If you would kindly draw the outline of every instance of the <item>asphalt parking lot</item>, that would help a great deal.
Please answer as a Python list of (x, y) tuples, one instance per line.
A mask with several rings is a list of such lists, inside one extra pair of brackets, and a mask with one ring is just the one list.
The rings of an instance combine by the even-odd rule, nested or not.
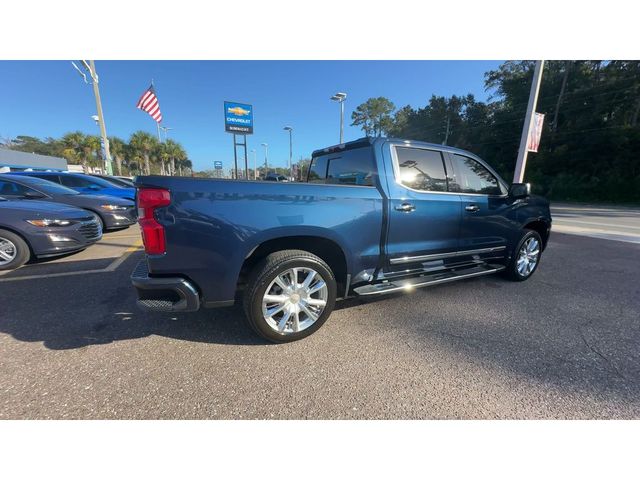
[[(77, 255), (33, 265), (0, 276), (0, 418), (176, 418), (281, 418), (396, 418), (639, 418), (640, 410), (640, 246), (634, 242), (563, 233), (555, 232), (535, 276), (525, 283), (512, 283), (494, 275), (367, 301), (351, 300), (342, 303), (322, 329), (304, 341), (282, 345), (265, 344), (243, 325), (241, 310), (236, 307), (181, 315), (146, 314), (137, 310), (128, 275), (142, 255), (136, 226), (123, 231), (105, 235), (101, 243)], [(579, 224), (574, 221), (605, 223), (582, 212), (563, 211), (574, 224), (597, 230), (600, 226)], [(612, 217), (633, 228), (621, 232), (633, 239), (635, 212)], [(571, 223), (557, 218), (558, 231)]]

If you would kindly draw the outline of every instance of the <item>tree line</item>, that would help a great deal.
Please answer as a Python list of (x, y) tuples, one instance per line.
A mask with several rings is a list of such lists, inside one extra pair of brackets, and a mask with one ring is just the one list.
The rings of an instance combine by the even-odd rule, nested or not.
[[(631, 202), (640, 202), (640, 61), (550, 61), (545, 63), (537, 111), (546, 115), (538, 153), (529, 153), (525, 180), (532, 183), (534, 191), (557, 200)], [(510, 61), (485, 74), (485, 87), (491, 94), (487, 102), (478, 101), (472, 94), (447, 97), (432, 95), (425, 106), (415, 107), (408, 105), (398, 109), (391, 100), (383, 97), (373, 98), (358, 106), (352, 114), (352, 125), (361, 127), (366, 135), (399, 137), (458, 147), (475, 153), (486, 160), (508, 181), (512, 178), (532, 80), (534, 61)]]
[[(133, 176), (139, 174), (183, 175), (192, 172), (192, 164), (185, 150), (179, 142), (168, 139), (164, 142), (160, 142), (155, 136), (143, 131), (137, 131), (130, 136), (128, 142), (118, 137), (109, 137), (109, 145), (115, 173), (119, 175)], [(65, 158), (68, 163), (82, 165), (84, 171), (88, 173), (90, 167), (103, 168), (104, 162), (100, 136), (90, 135), (77, 131), (68, 133), (57, 139), (49, 137), (43, 140), (30, 136), (20, 136), (4, 142), (3, 146), (10, 149), (26, 152)]]

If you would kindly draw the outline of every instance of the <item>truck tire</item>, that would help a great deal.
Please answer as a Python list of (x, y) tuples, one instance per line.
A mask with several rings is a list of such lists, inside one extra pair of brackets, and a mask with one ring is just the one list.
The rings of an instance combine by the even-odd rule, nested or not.
[(14, 233), (6, 230), (0, 229), (0, 270), (10, 270), (18, 268), (24, 264), (29, 260), (31, 255), (29, 247), (25, 241), (21, 237)]
[(298, 340), (310, 335), (320, 328), (328, 318), (334, 308), (337, 290), (335, 277), (329, 266), (320, 258), (308, 252), (300, 250), (285, 250), (270, 254), (257, 265), (250, 274), (244, 296), (243, 302), (247, 324), (260, 336), (274, 343), (283, 343)]
[(540, 236), (536, 231), (532, 230), (526, 229), (524, 234), (514, 250), (511, 259), (503, 275), (510, 280), (515, 281), (524, 281), (531, 277), (538, 267), (541, 258), (542, 248), (542, 241)]

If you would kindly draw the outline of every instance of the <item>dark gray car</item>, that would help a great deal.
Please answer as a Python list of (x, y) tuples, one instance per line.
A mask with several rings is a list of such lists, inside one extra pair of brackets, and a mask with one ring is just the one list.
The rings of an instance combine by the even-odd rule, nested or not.
[(39, 258), (60, 255), (84, 249), (101, 239), (102, 235), (101, 227), (95, 215), (84, 210), (66, 205), (44, 201), (10, 200), (0, 197), (0, 270), (8, 270), (18, 268), (34, 256)]
[(59, 184), (33, 176), (0, 175), (0, 195), (6, 199), (14, 199), (43, 200), (75, 206), (97, 214), (104, 230), (110, 230), (124, 228), (136, 222), (136, 209), (133, 201), (116, 197), (104, 195), (86, 195)]

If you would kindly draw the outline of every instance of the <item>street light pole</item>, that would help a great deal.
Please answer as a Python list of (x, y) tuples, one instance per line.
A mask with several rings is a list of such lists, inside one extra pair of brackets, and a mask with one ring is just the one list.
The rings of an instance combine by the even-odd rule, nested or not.
[[(172, 130), (173, 128), (172, 127), (160, 126), (158, 123), (158, 128), (162, 130), (164, 133), (164, 142), (166, 145), (168, 138), (168, 130)], [(175, 173), (173, 170), (172, 166), (175, 167), (175, 161), (174, 159), (172, 163), (170, 160), (168, 167), (167, 165), (167, 170), (169, 171), (169, 175), (174, 175)], [(163, 162), (164, 164), (164, 159)]]
[[(99, 81), (95, 66), (94, 60), (90, 60), (88, 65), (86, 61), (82, 61), (83, 65), (89, 72), (92, 79), (92, 84), (96, 103), (96, 107), (103, 148), (106, 174), (113, 175), (109, 145), (107, 137), (99, 89)], [(74, 63), (74, 68), (78, 69)]]
[(343, 99), (340, 103), (341, 114), (340, 115), (340, 144), (344, 144), (344, 101)]
[(268, 145), (269, 144), (265, 143), (260, 144), (265, 147), (265, 179), (268, 172)]
[(257, 180), (257, 168), (256, 155), (256, 151), (255, 149), (251, 149), (252, 154), (253, 152), (254, 162), (254, 180)]
[(520, 143), (518, 153), (517, 161), (513, 179), (513, 183), (521, 183), (523, 182), (528, 152), (527, 148), (529, 135), (534, 118), (537, 101), (540, 87), (544, 64), (544, 60), (537, 60), (535, 66), (534, 73), (532, 82), (527, 110)]
[(288, 164), (289, 168), (290, 179), (293, 178), (292, 165), (292, 134), (293, 128), (290, 126), (286, 126), (285, 125), (284, 130), (289, 132), (290, 146), (289, 165)]
[(340, 144), (344, 143), (344, 102), (347, 98), (347, 94), (342, 92), (338, 92), (329, 99), (336, 101), (340, 104)]
[(160, 126), (159, 127), (164, 133), (165, 138), (164, 140), (165, 144), (168, 138), (168, 130), (172, 130), (173, 129), (172, 127)]

